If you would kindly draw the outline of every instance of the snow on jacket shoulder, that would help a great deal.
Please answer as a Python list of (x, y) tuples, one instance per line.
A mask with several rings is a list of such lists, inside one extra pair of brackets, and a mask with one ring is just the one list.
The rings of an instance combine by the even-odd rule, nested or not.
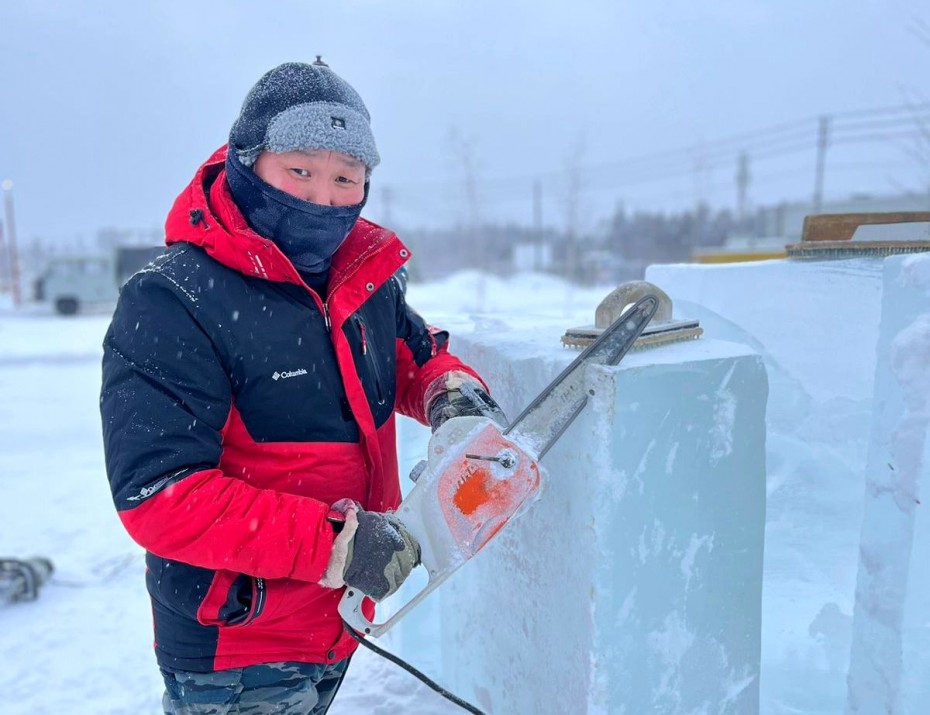
[(318, 587), (332, 547), (333, 533), (325, 518), (330, 504), (346, 496), (375, 511), (395, 508), (400, 500), (395, 441), (395, 410), (425, 422), (422, 401), (427, 384), (450, 369), (473, 372), (447, 351), (447, 334), (430, 328), (405, 302), (404, 290), (392, 277), (408, 258), (408, 251), (391, 232), (361, 219), (334, 256), (326, 302), (306, 287), (278, 248), (249, 229), (229, 194), (222, 169), (225, 149), (209, 159), (175, 203), (167, 223), (169, 250), (125, 285), (105, 340), (101, 402), (107, 470), (119, 516), (132, 537), (147, 550), (147, 581), (155, 612), (156, 650), (162, 668), (205, 671), (276, 661), (335, 662), (355, 649), (335, 610), (342, 591)]

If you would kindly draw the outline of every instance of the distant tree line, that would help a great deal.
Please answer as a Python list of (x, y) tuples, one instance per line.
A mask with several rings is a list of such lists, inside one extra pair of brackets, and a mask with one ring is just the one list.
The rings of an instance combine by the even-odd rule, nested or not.
[[(504, 275), (519, 269), (531, 268), (555, 274), (580, 284), (641, 278), (645, 266), (651, 263), (688, 262), (695, 248), (721, 245), (732, 234), (752, 230), (752, 221), (737, 221), (730, 210), (713, 210), (703, 205), (694, 210), (675, 213), (640, 211), (628, 212), (621, 206), (607, 219), (585, 234), (577, 236), (568, 231), (549, 227), (541, 230), (514, 224), (485, 224), (473, 227), (460, 225), (439, 229), (402, 230), (402, 238), (415, 255), (410, 268), (411, 280), (434, 280), (460, 270), (473, 269)], [(537, 263), (515, 260), (519, 246), (532, 257), (536, 246), (543, 259)]]

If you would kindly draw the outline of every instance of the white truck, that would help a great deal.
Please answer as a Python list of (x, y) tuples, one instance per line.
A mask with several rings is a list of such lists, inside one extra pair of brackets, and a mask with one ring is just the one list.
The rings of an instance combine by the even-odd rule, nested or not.
[(122, 246), (114, 249), (110, 255), (61, 257), (53, 259), (48, 265), (44, 273), (35, 281), (34, 292), (36, 301), (48, 302), (59, 315), (74, 315), (90, 306), (115, 303), (121, 286), (136, 272), (164, 250), (164, 246)]

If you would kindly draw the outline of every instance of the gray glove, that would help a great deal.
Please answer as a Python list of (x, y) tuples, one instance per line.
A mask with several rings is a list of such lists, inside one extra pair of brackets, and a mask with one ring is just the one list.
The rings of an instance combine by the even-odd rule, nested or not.
[(503, 427), (508, 426), (508, 420), (503, 411), (478, 382), (471, 380), (454, 381), (450, 380), (447, 387), (431, 398), (428, 403), (427, 413), (432, 432), (436, 431), (445, 421), (454, 417), (467, 416), (482, 416), (490, 418)]
[(347, 585), (359, 590), (376, 601), (380, 601), (395, 592), (411, 572), (420, 562), (420, 546), (396, 515), (362, 510), (353, 503), (349, 506), (339, 503), (333, 508), (345, 513), (345, 523), (335, 540), (332, 555), (321, 585), (334, 588)]

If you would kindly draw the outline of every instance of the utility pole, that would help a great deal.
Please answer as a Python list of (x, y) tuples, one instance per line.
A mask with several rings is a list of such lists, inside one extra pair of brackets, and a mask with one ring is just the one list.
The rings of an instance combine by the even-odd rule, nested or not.
[(583, 269), (581, 260), (580, 231), (582, 178), (581, 169), (585, 147), (585, 139), (582, 134), (578, 140), (575, 150), (570, 154), (566, 164), (567, 182), (566, 205), (566, 231), (567, 235), (566, 274), (569, 285), (582, 280)]
[(740, 231), (744, 230), (748, 209), (748, 189), (751, 178), (749, 162), (749, 156), (747, 152), (742, 151), (739, 156), (736, 178), (737, 190), (737, 215)]
[(390, 186), (385, 185), (382, 189), (383, 213), (383, 222), (386, 227), (391, 228), (392, 226), (392, 212), (393, 192)]
[(467, 215), (466, 214), (469, 255), (473, 258), (477, 253), (477, 265), (479, 272), (476, 301), (478, 313), (484, 311), (486, 299), (486, 273), (490, 272), (492, 265), (485, 239), (480, 230), (478, 191), (472, 140), (460, 134), (454, 128), (450, 134), (453, 150), (462, 166)]
[(537, 179), (533, 184), (533, 212), (535, 239), (534, 271), (542, 271), (543, 255), (543, 241), (542, 216), (542, 186), (541, 181)]
[(566, 207), (567, 246), (567, 259), (566, 274), (569, 284), (580, 279), (579, 268), (578, 223), (580, 183), (579, 173), (576, 167), (570, 167), (568, 193)]
[(830, 120), (829, 116), (821, 116), (819, 122), (816, 165), (815, 181), (815, 185), (812, 204), (812, 213), (816, 214), (821, 212), (823, 200), (823, 192), (825, 165), (825, 157), (828, 144), (830, 127)]
[(19, 307), (21, 303), (19, 267), (16, 238), (13, 202), (12, 195), (13, 181), (6, 178), (0, 185), (4, 193), (5, 219), (7, 231), (7, 263), (14, 307)]
[(4, 223), (0, 220), (0, 297), (8, 291), (7, 284), (8, 267), (6, 250), (4, 246)]
[(697, 149), (694, 161), (694, 175), (695, 205), (692, 217), (692, 222), (690, 236), (684, 237), (684, 241), (690, 241), (690, 245), (684, 246), (689, 254), (685, 260), (693, 260), (693, 256), (697, 248), (703, 244), (704, 228), (704, 216), (708, 200), (708, 196), (706, 191), (710, 176), (706, 150), (702, 142)]

